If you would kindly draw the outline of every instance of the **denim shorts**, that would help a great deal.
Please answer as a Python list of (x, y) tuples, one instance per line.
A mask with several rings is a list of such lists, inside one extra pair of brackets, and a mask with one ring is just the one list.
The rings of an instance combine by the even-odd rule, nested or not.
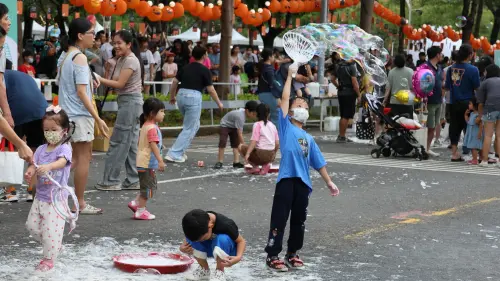
[(495, 122), (500, 120), (500, 111), (492, 111), (494, 112), (485, 113), (482, 118), (483, 121), (488, 122)]

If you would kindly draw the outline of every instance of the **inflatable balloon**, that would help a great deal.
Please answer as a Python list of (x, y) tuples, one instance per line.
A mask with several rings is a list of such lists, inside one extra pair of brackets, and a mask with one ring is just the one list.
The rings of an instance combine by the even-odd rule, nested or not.
[(426, 64), (424, 64), (417, 69), (414, 74), (412, 78), (412, 83), (416, 96), (424, 99), (433, 94), (433, 90), (435, 83), (435, 77), (434, 73), (430, 70)]
[(415, 103), (416, 99), (416, 98), (415, 94), (408, 90), (398, 90), (400, 91), (396, 92), (394, 96), (398, 102), (399, 101), (402, 104), (408, 105), (412, 105)]

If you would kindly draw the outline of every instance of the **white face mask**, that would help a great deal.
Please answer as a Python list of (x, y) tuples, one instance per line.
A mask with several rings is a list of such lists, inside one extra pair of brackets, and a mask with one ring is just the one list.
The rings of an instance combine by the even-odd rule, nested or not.
[(305, 123), (308, 119), (309, 117), (309, 113), (307, 109), (305, 108), (295, 108), (291, 110), (293, 113), (294, 114), (290, 117), (301, 123)]
[(35, 61), (34, 60), (33, 58), (28, 58), (28, 63), (31, 64)]
[(63, 135), (62, 131), (44, 131), (44, 134), (45, 138), (49, 144), (55, 145), (61, 142)]

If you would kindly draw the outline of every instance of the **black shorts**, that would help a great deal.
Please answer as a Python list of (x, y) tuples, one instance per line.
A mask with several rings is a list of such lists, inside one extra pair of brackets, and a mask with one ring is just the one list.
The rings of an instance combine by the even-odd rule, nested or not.
[(356, 109), (356, 102), (357, 98), (356, 95), (339, 95), (338, 97), (339, 109), (340, 117), (344, 119), (353, 119)]
[(229, 138), (231, 146), (231, 148), (238, 148), (239, 144), (239, 142), (238, 129), (234, 128), (222, 127), (220, 127), (220, 133), (219, 148), (226, 148), (228, 138)]
[(31, 148), (36, 148), (44, 144), (45, 142), (42, 119), (37, 120), (33, 121), (13, 127), (14, 129), (19, 138), (27, 137), (26, 138), (27, 145)]

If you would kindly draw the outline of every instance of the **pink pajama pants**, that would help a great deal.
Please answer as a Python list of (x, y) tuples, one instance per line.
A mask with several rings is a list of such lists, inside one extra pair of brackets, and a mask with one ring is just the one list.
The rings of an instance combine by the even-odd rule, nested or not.
[(43, 245), (43, 258), (55, 261), (59, 253), (62, 246), (62, 241), (65, 224), (65, 220), (56, 213), (51, 203), (39, 201), (38, 199), (34, 199), (26, 224), (26, 226), (32, 236)]

